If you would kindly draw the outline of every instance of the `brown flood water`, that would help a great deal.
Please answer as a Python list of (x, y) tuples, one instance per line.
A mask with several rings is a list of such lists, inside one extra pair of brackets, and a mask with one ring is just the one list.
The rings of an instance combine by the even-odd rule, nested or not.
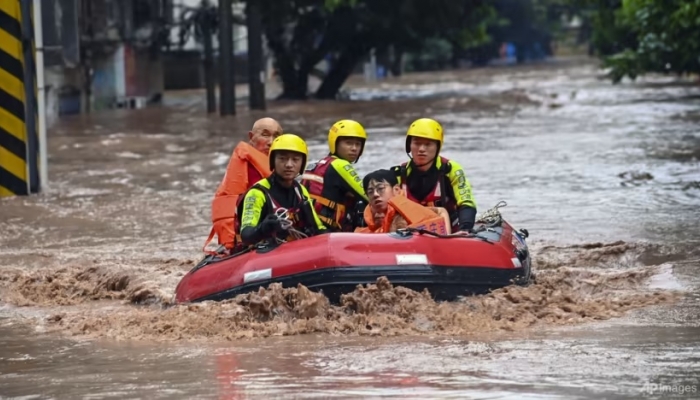
[(464, 164), (481, 212), (505, 199), (504, 217), (518, 228), (528, 228), (535, 262), (535, 281), (531, 286), (505, 289), (453, 303), (439, 303), (384, 281), (355, 291), (341, 306), (330, 306), (324, 297), (301, 288), (268, 288), (227, 302), (172, 306), (176, 282), (201, 258), (200, 250), (208, 231), (210, 201), (235, 144), (261, 114), (240, 108), (237, 118), (206, 117), (200, 93), (168, 93), (165, 107), (64, 119), (49, 132), (51, 186), (47, 193), (26, 198), (0, 199), (0, 398), (317, 398), (700, 398), (700, 128), (700, 85), (665, 78), (647, 78), (634, 84), (610, 85), (590, 61), (566, 60), (541, 65), (412, 75), (374, 85), (350, 82), (349, 102), (270, 103), (268, 115), (278, 118), (286, 130), (307, 137), (313, 159), (324, 155), (326, 130), (337, 118), (356, 118), (366, 126), (371, 139), (358, 169), (363, 173), (403, 161), (403, 137), (408, 122), (423, 115), (438, 118), (447, 130), (444, 154)]

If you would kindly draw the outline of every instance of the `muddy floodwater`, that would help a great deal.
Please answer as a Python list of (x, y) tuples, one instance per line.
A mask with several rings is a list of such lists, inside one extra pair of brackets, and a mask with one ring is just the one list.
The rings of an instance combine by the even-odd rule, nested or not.
[[(103, 113), (62, 119), (49, 131), (50, 188), (42, 195), (0, 199), (0, 398), (44, 399), (173, 398), (488, 398), (700, 398), (700, 84), (666, 77), (649, 77), (634, 83), (611, 85), (590, 60), (570, 59), (540, 65), (416, 74), (368, 85), (356, 79), (348, 83), (345, 102), (270, 102), (268, 113), (248, 112), (240, 103), (236, 118), (206, 117), (202, 92), (167, 93), (164, 107)], [(384, 280), (356, 290), (341, 305), (330, 305), (322, 295), (300, 288), (272, 287), (222, 303), (173, 305), (175, 284), (201, 257), (201, 248), (209, 230), (210, 203), (236, 141), (242, 139), (254, 120), (265, 114), (277, 118), (286, 130), (306, 137), (313, 159), (325, 155), (327, 129), (339, 118), (355, 118), (366, 126), (370, 140), (357, 168), (363, 174), (404, 161), (404, 134), (411, 120), (428, 115), (442, 122), (446, 132), (443, 155), (464, 165), (481, 213), (504, 199), (508, 204), (501, 212), (514, 227), (529, 229), (535, 279), (529, 287), (512, 287), (451, 303), (436, 303), (424, 294), (412, 292)]]

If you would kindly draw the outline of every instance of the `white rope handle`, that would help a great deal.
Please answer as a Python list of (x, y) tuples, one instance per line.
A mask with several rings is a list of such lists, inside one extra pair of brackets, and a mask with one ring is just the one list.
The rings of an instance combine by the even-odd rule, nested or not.
[(508, 205), (505, 201), (499, 201), (495, 206), (489, 209), (475, 219), (478, 222), (484, 222), (488, 224), (498, 222), (502, 218), (499, 209)]
[[(308, 235), (296, 229), (292, 228), (294, 222), (289, 219), (289, 210), (285, 208), (280, 208), (274, 213), (280, 222), (282, 229), (286, 230), (296, 239), (308, 238)], [(278, 238), (277, 239), (279, 243), (286, 242), (285, 240)]]
[(280, 209), (276, 210), (275, 214), (277, 218), (280, 222), (281, 227), (286, 230), (290, 229), (293, 223), (289, 218), (289, 214), (288, 209), (284, 208), (278, 208)]

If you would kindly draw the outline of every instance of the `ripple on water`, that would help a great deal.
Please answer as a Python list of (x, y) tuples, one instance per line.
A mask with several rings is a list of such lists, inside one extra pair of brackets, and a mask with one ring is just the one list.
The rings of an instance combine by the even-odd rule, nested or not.
[[(336, 120), (353, 117), (366, 125), (370, 138), (357, 170), (362, 174), (406, 161), (404, 133), (411, 120), (434, 115), (445, 125), (446, 139), (442, 154), (463, 164), (481, 211), (504, 199), (510, 205), (502, 211), (509, 221), (530, 231), (536, 270), (536, 282), (528, 288), (509, 288), (454, 304), (441, 304), (384, 282), (358, 290), (336, 308), (302, 288), (271, 288), (224, 303), (171, 307), (173, 287), (201, 256), (199, 250), (209, 230), (209, 206), (235, 141), (244, 137), (258, 114), (242, 112), (234, 118), (210, 118), (186, 100), (181, 108), (155, 108), (63, 119), (51, 132), (51, 187), (38, 197), (0, 199), (0, 311), (43, 332), (82, 338), (118, 339), (117, 354), (128, 341), (206, 341), (317, 333), (325, 335), (306, 350), (310, 358), (277, 368), (273, 365), (288, 356), (283, 346), (263, 354), (271, 361), (267, 372), (242, 364), (261, 377), (243, 377), (241, 387), (252, 394), (294, 395), (306, 390), (317, 397), (340, 392), (345, 398), (380, 395), (526, 398), (530, 393), (552, 397), (627, 395), (642, 381), (679, 373), (683, 364), (697, 370), (692, 344), (699, 299), (688, 294), (697, 287), (697, 262), (686, 255), (699, 246), (695, 221), (700, 219), (696, 177), (700, 175), (697, 129), (692, 119), (676, 117), (697, 109), (698, 88), (644, 78), (639, 84), (612, 85), (598, 79), (598, 71), (591, 65), (551, 65), (411, 75), (369, 88), (350, 82), (358, 102), (273, 103), (268, 113), (282, 122), (286, 132), (299, 132), (309, 139), (310, 160), (325, 156), (327, 128)], [(53, 368), (74, 362), (112, 368), (86, 380), (111, 377), (114, 385), (84, 384), (74, 397), (157, 394), (186, 397), (208, 392), (200, 375), (192, 384), (194, 366), (181, 374), (185, 358), (181, 353), (168, 365), (81, 354), (55, 348)], [(654, 244), (671, 249), (680, 259), (643, 264), (636, 256)], [(359, 336), (389, 341), (389, 346), (329, 349), (337, 339)], [(55, 396), (78, 380), (33, 366), (36, 383), (57, 379)], [(129, 382), (149, 370), (161, 370), (170, 384)], [(435, 336), (468, 337), (470, 343), (419, 344)], [(34, 349), (9, 356), (14, 364), (37, 362)], [(406, 335), (422, 338), (410, 346), (390, 343)], [(300, 377), (298, 369), (305, 365), (316, 378)], [(522, 335), (518, 340), (494, 340), (505, 334)], [(27, 384), (16, 395), (34, 395)], [(333, 373), (335, 367), (351, 374), (350, 378)], [(634, 173), (651, 175), (652, 179), (634, 179)], [(526, 339), (540, 332), (546, 335), (542, 340)], [(115, 373), (115, 366), (129, 367), (129, 372)], [(397, 101), (375, 100), (388, 95)]]

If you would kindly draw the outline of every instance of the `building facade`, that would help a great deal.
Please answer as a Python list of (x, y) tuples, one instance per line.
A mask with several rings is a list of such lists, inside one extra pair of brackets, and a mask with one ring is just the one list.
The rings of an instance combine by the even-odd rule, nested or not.
[(142, 103), (156, 101), (163, 95), (163, 64), (160, 48), (171, 22), (172, 8), (171, 0), (56, 0), (42, 3), (42, 24), (45, 59), (45, 75), (47, 90), (47, 119), (49, 123), (58, 116), (128, 106), (129, 100), (138, 99)]

